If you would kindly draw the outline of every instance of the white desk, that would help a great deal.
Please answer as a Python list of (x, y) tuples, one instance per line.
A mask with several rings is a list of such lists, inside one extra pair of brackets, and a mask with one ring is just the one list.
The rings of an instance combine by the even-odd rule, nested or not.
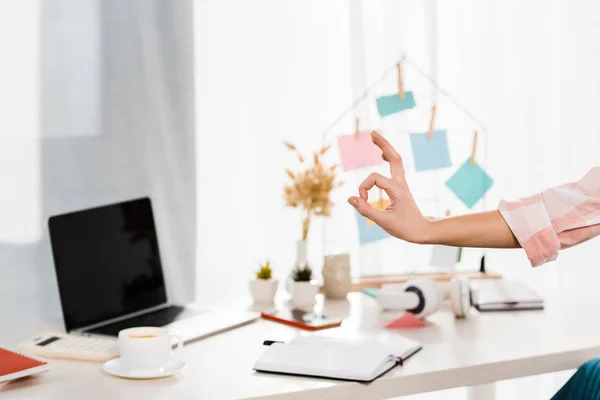
[[(597, 302), (565, 295), (560, 303), (557, 297), (546, 297), (547, 309), (543, 311), (480, 314), (473, 310), (469, 320), (457, 320), (447, 311), (441, 311), (430, 317), (431, 325), (425, 328), (410, 330), (386, 330), (378, 328), (386, 320), (393, 318), (395, 314), (381, 313), (373, 300), (359, 293), (349, 295), (349, 301), (327, 302), (323, 309), (330, 315), (349, 316), (343, 327), (320, 333), (350, 337), (377, 337), (403, 335), (420, 341), (425, 347), (402, 367), (398, 367), (369, 385), (318, 379), (256, 373), (251, 368), (263, 350), (261, 343), (265, 339), (288, 340), (305, 332), (272, 322), (261, 320), (250, 325), (190, 344), (182, 353), (182, 357), (189, 365), (182, 375), (158, 380), (140, 381), (119, 379), (102, 373), (100, 364), (53, 360), (51, 371), (36, 378), (8, 384), (0, 389), (0, 397), (14, 399), (212, 399), (268, 398), (277, 399), (368, 399), (386, 398), (462, 386), (480, 385), (500, 380), (575, 368), (588, 359), (600, 353), (600, 325), (597, 321)], [(26, 334), (31, 335), (39, 333), (39, 329)]]

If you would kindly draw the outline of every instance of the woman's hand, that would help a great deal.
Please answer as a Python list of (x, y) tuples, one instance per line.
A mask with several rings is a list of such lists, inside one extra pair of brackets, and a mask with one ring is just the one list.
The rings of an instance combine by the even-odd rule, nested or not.
[[(383, 151), (382, 158), (390, 164), (391, 179), (376, 173), (370, 174), (359, 187), (360, 197), (352, 196), (347, 200), (362, 215), (376, 223), (391, 235), (406, 241), (416, 243), (427, 243), (431, 241), (431, 221), (422, 215), (409, 189), (406, 181), (402, 158), (388, 141), (378, 133), (373, 130), (372, 135), (373, 142)], [(386, 191), (391, 203), (385, 210), (379, 210), (368, 203), (368, 191), (375, 186)]]
[[(521, 246), (498, 210), (441, 219), (430, 219), (422, 215), (407, 185), (402, 159), (388, 141), (376, 132), (372, 132), (372, 140), (383, 152), (382, 158), (390, 164), (391, 179), (376, 173), (371, 174), (359, 187), (360, 197), (351, 197), (347, 200), (362, 215), (370, 219), (390, 234), (398, 238), (409, 242), (421, 244), (439, 244), (452, 246), (469, 247), (514, 248)], [(386, 210), (379, 210), (368, 204), (368, 191), (375, 186), (385, 190), (392, 202)]]

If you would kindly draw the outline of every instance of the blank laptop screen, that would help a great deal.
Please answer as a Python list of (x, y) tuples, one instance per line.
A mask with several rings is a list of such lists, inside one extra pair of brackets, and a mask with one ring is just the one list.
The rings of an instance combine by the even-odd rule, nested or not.
[(166, 303), (166, 293), (150, 199), (146, 198), (55, 216), (49, 219), (50, 236), (65, 325), (68, 331)]

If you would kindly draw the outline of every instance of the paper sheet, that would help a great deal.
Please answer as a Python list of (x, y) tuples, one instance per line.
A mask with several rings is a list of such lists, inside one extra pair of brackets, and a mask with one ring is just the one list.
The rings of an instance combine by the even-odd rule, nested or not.
[(446, 183), (446, 186), (469, 208), (471, 208), (482, 198), (492, 185), (493, 181), (485, 171), (477, 164), (471, 166), (470, 157), (465, 162)]
[(376, 99), (376, 103), (378, 111), (381, 117), (383, 117), (416, 107), (415, 99), (412, 92), (406, 91), (404, 99), (400, 98), (397, 93), (392, 95), (384, 96), (380, 97)]
[(354, 134), (342, 136), (338, 137), (338, 146), (340, 153), (341, 162), (343, 170), (347, 171), (369, 166), (378, 165), (384, 163), (381, 157), (382, 151), (372, 142), (371, 135), (372, 130), (365, 130), (360, 132), (358, 136)]
[(432, 170), (449, 167), (452, 165), (448, 148), (447, 139), (447, 134), (445, 130), (434, 131), (431, 138), (428, 137), (428, 133), (414, 133), (410, 135), (411, 146), (413, 153), (416, 171)]
[(354, 214), (356, 215), (359, 233), (359, 240), (361, 244), (366, 244), (376, 242), (390, 237), (388, 233), (386, 232), (380, 227), (376, 225), (369, 226), (367, 223), (367, 219), (361, 215), (357, 212)]

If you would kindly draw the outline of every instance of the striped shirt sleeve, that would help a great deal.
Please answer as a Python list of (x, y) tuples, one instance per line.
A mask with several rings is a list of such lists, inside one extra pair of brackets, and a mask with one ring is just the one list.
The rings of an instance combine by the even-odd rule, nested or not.
[(506, 222), (525, 251), (533, 267), (556, 259), (560, 250), (565, 249), (586, 241), (600, 234), (600, 167), (595, 167), (584, 176), (581, 180), (545, 190), (541, 193), (516, 201), (500, 201), (499, 210)]

